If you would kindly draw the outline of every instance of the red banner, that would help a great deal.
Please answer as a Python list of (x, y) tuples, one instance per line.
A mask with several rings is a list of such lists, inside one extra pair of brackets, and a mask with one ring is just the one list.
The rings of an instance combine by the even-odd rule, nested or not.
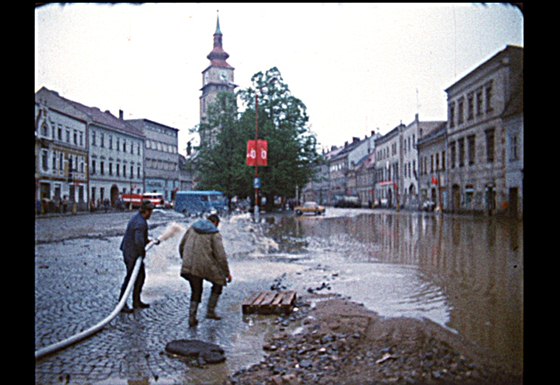
[(268, 166), (268, 142), (265, 140), (249, 140), (247, 144), (247, 149), (246, 162), (247, 166)]

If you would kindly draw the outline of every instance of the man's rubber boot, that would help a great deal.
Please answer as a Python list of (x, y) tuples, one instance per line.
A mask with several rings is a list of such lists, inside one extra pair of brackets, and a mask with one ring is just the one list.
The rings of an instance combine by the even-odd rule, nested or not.
[(216, 320), (221, 320), (222, 318), (216, 314), (215, 310), (218, 302), (219, 297), (220, 296), (213, 293), (209, 296), (206, 318)]
[(198, 322), (197, 318), (197, 314), (199, 303), (200, 302), (192, 301), (190, 302), (189, 315), (189, 326), (192, 327), (197, 326)]

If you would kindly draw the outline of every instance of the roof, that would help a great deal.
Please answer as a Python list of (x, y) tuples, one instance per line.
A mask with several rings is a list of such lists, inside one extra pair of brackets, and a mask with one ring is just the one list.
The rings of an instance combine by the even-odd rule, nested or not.
[(125, 121), (136, 126), (136, 124), (144, 123), (148, 123), (153, 124), (166, 129), (177, 131), (179, 131), (179, 129), (148, 119), (144, 118), (140, 119), (126, 119)]
[(515, 79), (515, 83), (513, 87), (512, 94), (507, 102), (502, 116), (505, 118), (516, 115), (522, 114), (524, 109), (524, 88), (523, 75), (522, 73)]
[[(455, 82), (444, 90), (445, 92), (449, 94), (451, 90), (461, 84), (466, 80), (474, 73), (483, 69), (494, 63), (500, 62), (510, 64), (510, 60), (505, 58), (509, 57), (513, 60), (511, 60), (513, 66), (517, 66), (517, 63), (522, 61), (524, 53), (524, 48), (522, 47), (510, 45), (506, 45), (504, 49), (498, 52), (488, 59), (460, 78)], [(507, 59), (504, 62), (503, 59)]]
[(56, 109), (60, 108), (67, 114), (86, 121), (100, 125), (107, 128), (141, 138), (144, 138), (142, 131), (123, 120), (118, 118), (110, 113), (109, 111), (102, 112), (99, 108), (86, 106), (80, 103), (65, 98), (61, 96), (55, 91), (49, 90), (45, 87), (43, 87), (36, 93), (46, 93), (49, 97), (49, 103), (55, 103), (48, 105)]
[(445, 136), (447, 132), (447, 122), (439, 122), (440, 124), (426, 134), (419, 138), (417, 142), (417, 145), (421, 145), (426, 144), (441, 138)]
[(330, 158), (333, 160), (341, 159), (347, 156), (350, 152), (360, 145), (363, 141), (358, 139), (359, 138), (353, 138), (353, 141), (347, 145), (346, 145), (335, 155)]

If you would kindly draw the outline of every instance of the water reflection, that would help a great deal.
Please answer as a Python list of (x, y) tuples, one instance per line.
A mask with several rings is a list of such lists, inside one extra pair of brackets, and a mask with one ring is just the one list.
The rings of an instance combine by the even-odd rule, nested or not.
[[(401, 212), (371, 212), (363, 215), (325, 218), (285, 218), (280, 228), (290, 228), (289, 235), (305, 238), (310, 252), (327, 257), (335, 265), (337, 257), (342, 257), (348, 271), (353, 277), (338, 283), (337, 289), (349, 290), (355, 285), (354, 296), (362, 296), (368, 305), (367, 296), (360, 292), (369, 289), (369, 297), (386, 296), (388, 300), (370, 299), (368, 303), (390, 312), (405, 315), (412, 310), (458, 332), (468, 339), (493, 350), (518, 367), (522, 364), (523, 338), (523, 222), (496, 218), (454, 216)], [(275, 229), (271, 231), (271, 236), (278, 236)], [(380, 278), (385, 273), (385, 281)]]

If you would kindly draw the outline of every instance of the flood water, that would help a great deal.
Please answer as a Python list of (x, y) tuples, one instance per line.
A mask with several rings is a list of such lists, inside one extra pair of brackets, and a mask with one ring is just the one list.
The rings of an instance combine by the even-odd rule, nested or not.
[[(523, 222), (514, 220), (483, 217), (443, 215), (429, 213), (336, 209), (330, 208), (325, 216), (269, 215), (259, 229), (245, 220), (225, 219), (220, 226), (235, 282), (224, 291), (230, 296), (224, 301), (237, 310), (242, 300), (258, 290), (270, 290), (270, 284), (279, 279), (287, 290), (296, 290), (300, 295), (310, 292), (325, 294), (334, 293), (346, 296), (385, 317), (401, 317), (427, 318), (479, 345), (496, 353), (520, 371), (523, 363)], [(235, 333), (237, 345), (228, 350), (229, 370), (234, 371), (263, 357), (260, 346), (264, 329), (258, 339), (246, 320), (238, 322), (232, 319), (229, 324), (232, 328), (222, 333)], [(153, 262), (151, 280), (146, 293), (150, 294), (150, 286), (158, 285)], [(222, 343), (226, 338), (221, 338), (214, 338), (211, 342)], [(170, 269), (176, 277), (176, 266)], [(236, 352), (240, 346), (242, 354)]]
[(383, 316), (392, 317), (404, 316), (429, 319), (498, 354), (517, 368), (522, 368), (523, 354), (523, 222), (509, 219), (387, 211), (359, 211), (338, 215), (331, 210), (331, 217), (284, 217), (270, 230), (274, 239), (284, 239), (280, 249), (300, 245), (301, 253), (307, 253), (312, 263), (319, 263), (329, 271), (336, 271), (336, 276), (331, 278), (328, 283), (332, 291), (347, 295)]

